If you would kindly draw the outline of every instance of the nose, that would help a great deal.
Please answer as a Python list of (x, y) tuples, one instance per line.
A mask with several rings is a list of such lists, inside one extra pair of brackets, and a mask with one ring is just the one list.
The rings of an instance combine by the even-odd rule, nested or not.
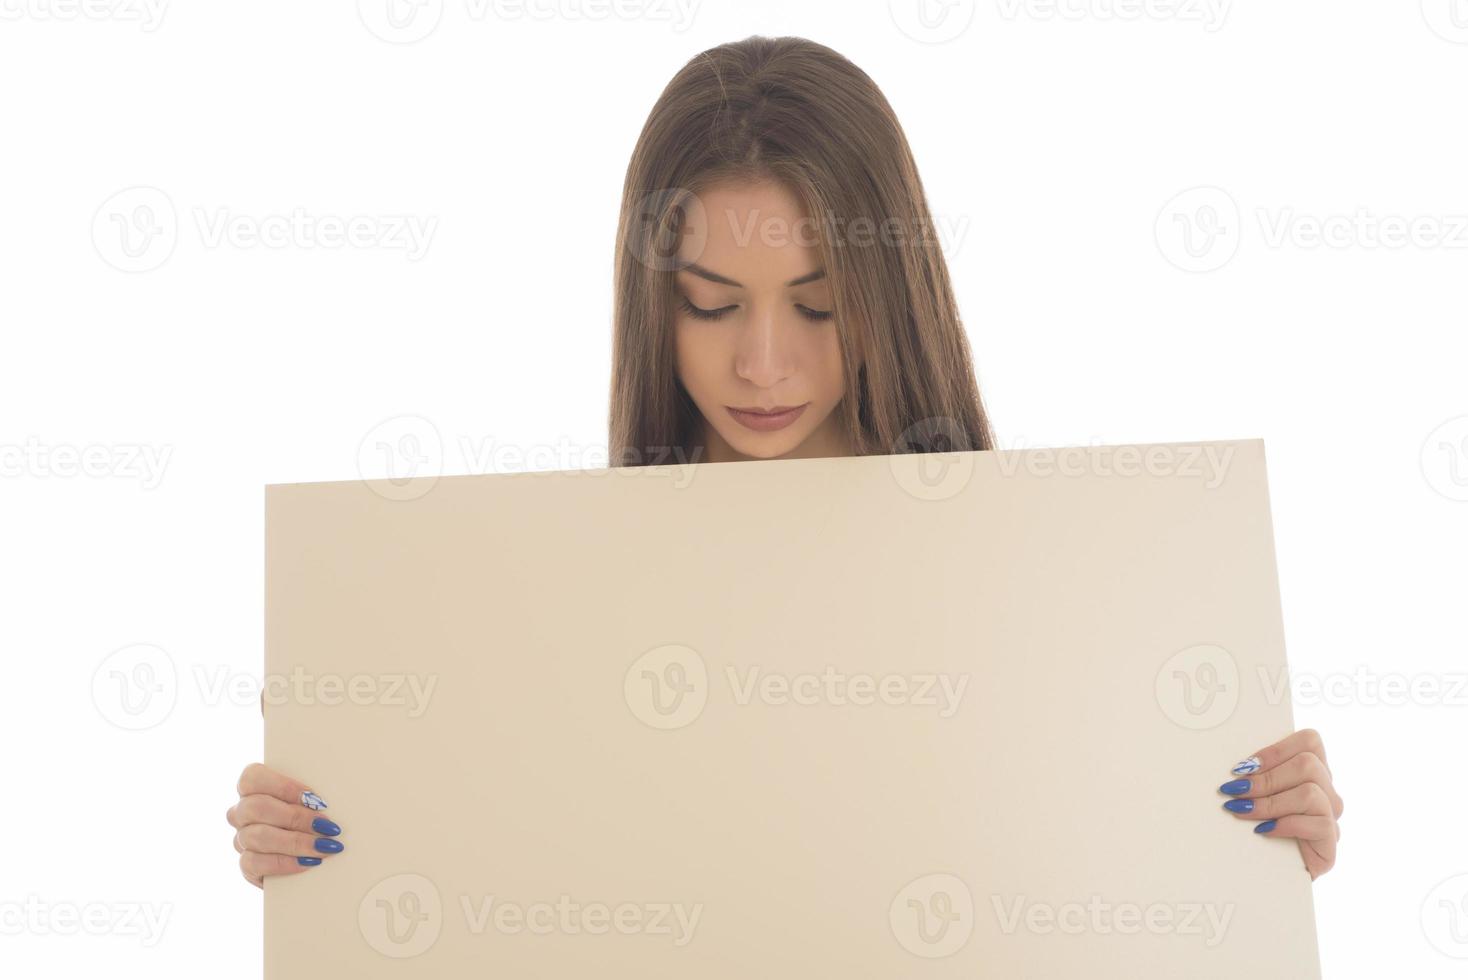
[(736, 349), (735, 370), (740, 377), (761, 388), (770, 388), (794, 374), (796, 360), (791, 325), (782, 318), (770, 304), (753, 309), (740, 327)]

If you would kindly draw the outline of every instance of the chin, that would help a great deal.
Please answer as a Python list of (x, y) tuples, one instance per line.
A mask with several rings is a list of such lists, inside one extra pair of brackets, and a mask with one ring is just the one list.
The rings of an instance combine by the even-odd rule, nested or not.
[(803, 441), (805, 435), (783, 431), (767, 434), (762, 436), (742, 430), (738, 433), (724, 433), (725, 441), (740, 454), (754, 458), (769, 459), (781, 456), (797, 448)]

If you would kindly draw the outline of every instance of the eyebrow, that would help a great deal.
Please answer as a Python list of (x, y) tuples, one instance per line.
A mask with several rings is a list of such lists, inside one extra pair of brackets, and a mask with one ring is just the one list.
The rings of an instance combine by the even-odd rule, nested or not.
[[(680, 268), (684, 271), (688, 271), (706, 280), (724, 285), (743, 288), (743, 284), (713, 272), (695, 263), (690, 262)], [(824, 269), (819, 269), (805, 275), (792, 280), (786, 283), (786, 287), (793, 287), (820, 280), (825, 277), (826, 273)]]

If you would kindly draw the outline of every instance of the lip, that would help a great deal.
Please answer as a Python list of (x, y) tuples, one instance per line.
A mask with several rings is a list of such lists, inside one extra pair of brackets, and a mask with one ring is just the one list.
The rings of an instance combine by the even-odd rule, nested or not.
[(792, 424), (804, 411), (809, 404), (809, 402), (796, 406), (778, 406), (768, 411), (757, 409), (744, 409), (725, 406), (728, 413), (742, 425), (754, 431), (767, 432), (780, 430)]

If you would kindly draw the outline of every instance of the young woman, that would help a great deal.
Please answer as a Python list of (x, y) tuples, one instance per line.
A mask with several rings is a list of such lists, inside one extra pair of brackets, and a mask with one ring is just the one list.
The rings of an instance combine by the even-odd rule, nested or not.
[[(994, 448), (965, 337), (916, 166), (894, 112), (870, 77), (840, 55), (807, 39), (754, 37), (702, 52), (675, 76), (654, 106), (637, 143), (624, 184), (616, 259), (610, 446), (614, 466), (664, 461), (670, 449), (698, 462)], [(1252, 753), (1220, 788), (1224, 806), (1257, 834), (1294, 838), (1312, 879), (1334, 866), (1342, 807), (1318, 733), (1305, 729)], [(340, 826), (319, 812), (327, 805), (298, 780), (253, 763), (239, 777), (239, 800), (227, 813), (243, 875), (258, 887), (267, 875), (300, 873), (343, 849)]]

